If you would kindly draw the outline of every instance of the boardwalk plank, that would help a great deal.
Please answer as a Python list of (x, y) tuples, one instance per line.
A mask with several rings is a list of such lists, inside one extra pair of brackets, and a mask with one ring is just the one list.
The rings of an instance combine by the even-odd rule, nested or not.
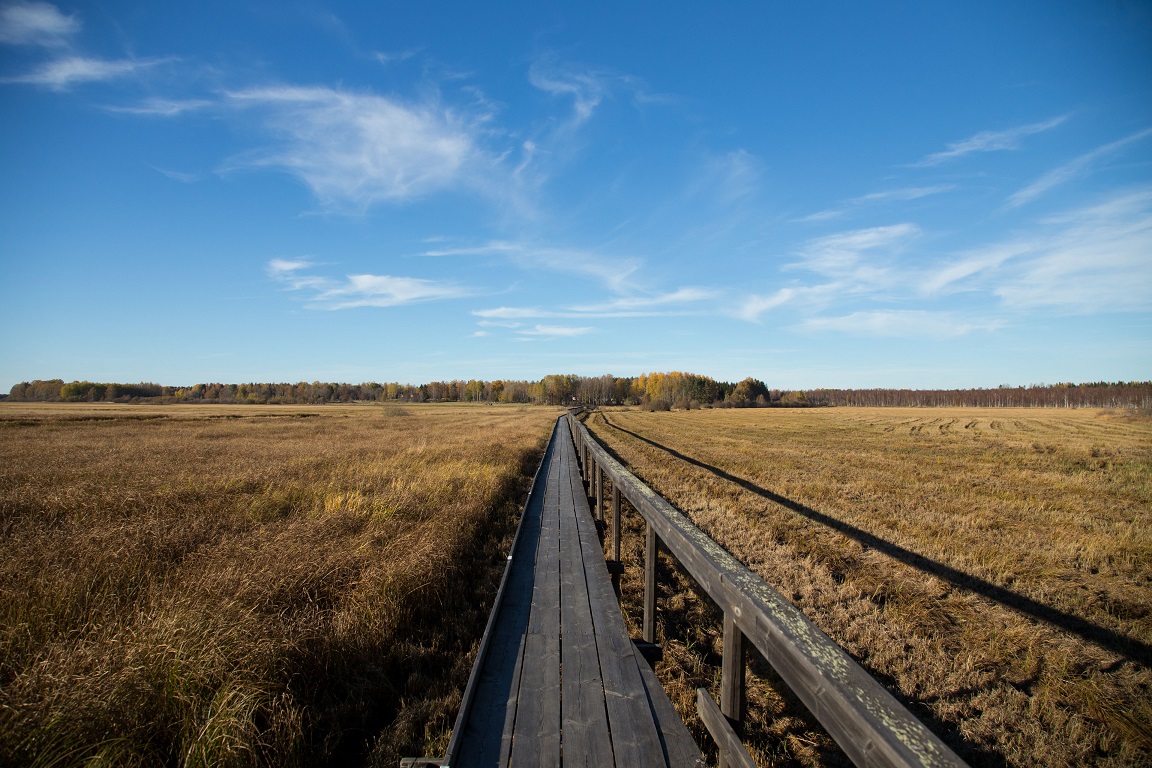
[[(599, 649), (606, 704), (617, 765), (655, 765), (664, 763), (664, 751), (638, 665), (646, 662), (638, 660), (628, 636), (604, 561), (603, 551), (588, 507), (586, 503), (578, 516), (580, 546), (588, 584), (591, 612)], [(582, 487), (582, 483), (578, 472), (573, 471), (568, 474), (576, 495)]]
[[(578, 531), (578, 510), (572, 495), (572, 485), (561, 480), (558, 486), (559, 501), (561, 570), (561, 625), (563, 755), (565, 766), (589, 766), (597, 768), (612, 764), (612, 751), (595, 633), (590, 608)], [(575, 452), (570, 450), (559, 453), (560, 477), (575, 470)]]
[(658, 683), (629, 641), (609, 577), (567, 422), (560, 419), (542, 463), (536, 487), (525, 508), (525, 515), (484, 659), (478, 659), (477, 687), (470, 709), (461, 715), (463, 735), (457, 754), (449, 756), (454, 766), (625, 766), (696, 765), (700, 754)]
[(649, 702), (655, 722), (663, 744), (665, 758), (670, 768), (704, 768), (706, 764), (701, 751), (666, 694), (654, 672), (643, 660), (639, 660), (639, 669), (649, 697)]
[(559, 529), (559, 484), (562, 461), (557, 459), (563, 452), (563, 442), (558, 439), (556, 453), (550, 466), (545, 491), (537, 553), (531, 611), (524, 647), (526, 663), (522, 665), (520, 691), (512, 740), (511, 766), (561, 765), (561, 699)]

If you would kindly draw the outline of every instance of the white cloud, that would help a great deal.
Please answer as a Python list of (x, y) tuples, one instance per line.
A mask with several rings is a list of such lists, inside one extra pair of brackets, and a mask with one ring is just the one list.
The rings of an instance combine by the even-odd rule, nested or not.
[(632, 312), (648, 310), (655, 308), (681, 304), (694, 303), (716, 298), (719, 294), (713, 290), (687, 287), (659, 295), (622, 297), (602, 304), (572, 306), (571, 312), (590, 314)]
[(596, 329), (592, 327), (577, 327), (550, 325), (542, 325), (538, 324), (534, 328), (517, 331), (517, 333), (523, 337), (538, 337), (569, 338), (588, 334), (593, 332)]
[(1083, 174), (1098, 160), (1152, 135), (1152, 129), (1146, 129), (1097, 148), (1045, 174), (1031, 184), (1011, 195), (1007, 203), (1010, 208), (1024, 205), (1055, 187)]
[(641, 261), (630, 257), (611, 257), (590, 250), (536, 245), (524, 242), (504, 241), (492, 241), (479, 246), (434, 249), (426, 251), (424, 255), (433, 257), (494, 255), (504, 257), (525, 268), (541, 268), (571, 274), (588, 276), (599, 280), (613, 292), (622, 293), (630, 289), (629, 277), (641, 267)]
[(262, 112), (272, 133), (281, 141), (276, 147), (241, 158), (236, 166), (280, 168), (302, 179), (322, 203), (331, 207), (349, 206), (362, 210), (375, 203), (404, 201), (445, 190), (459, 188), (486, 189), (499, 164), (478, 145), (476, 125), (434, 103), (408, 104), (382, 96), (344, 92), (332, 89), (283, 86), (228, 93), (230, 104)]
[(569, 129), (577, 127), (590, 119), (602, 100), (606, 89), (603, 76), (590, 70), (579, 71), (574, 68), (561, 68), (549, 62), (536, 62), (529, 68), (529, 82), (535, 87), (554, 96), (571, 97), (573, 102), (573, 117), (568, 125)]
[(476, 316), (488, 319), (531, 319), (557, 316), (554, 312), (544, 310), (534, 307), (500, 307), (488, 309), (476, 310), (471, 313)]
[(380, 63), (386, 66), (396, 62), (401, 62), (406, 60), (417, 54), (420, 49), (408, 49), (403, 51), (393, 52), (385, 52), (379, 51), (374, 53), (374, 58)]
[(267, 265), (267, 269), (270, 274), (276, 276), (294, 273), (300, 270), (315, 266), (314, 262), (301, 259), (289, 260), (291, 259), (271, 259)]
[(1103, 203), (1051, 219), (1046, 223), (1059, 229), (1035, 240), (1027, 257), (1020, 259), (1014, 270), (994, 290), (1008, 308), (1020, 310), (1044, 307), (1075, 313), (1146, 310), (1152, 307), (1152, 261), (1152, 189), (1144, 189), (1115, 197)]
[(750, 322), (758, 322), (764, 313), (783, 305), (793, 300), (796, 295), (795, 289), (789, 288), (783, 288), (768, 296), (752, 295), (745, 299), (736, 310), (736, 316)]
[(171, 117), (180, 115), (188, 112), (201, 110), (213, 106), (214, 102), (201, 99), (150, 99), (140, 104), (133, 106), (113, 106), (107, 107), (108, 111), (133, 115)]
[(888, 202), (906, 202), (954, 190), (956, 185), (948, 184), (942, 184), (925, 187), (908, 187), (885, 190), (866, 194), (849, 200), (845, 203), (845, 207), (820, 211), (807, 215), (795, 220), (800, 223), (822, 222), (842, 217), (847, 214), (854, 208), (871, 204), (878, 204)]
[(63, 14), (52, 4), (40, 2), (15, 2), (0, 8), (0, 43), (19, 45), (36, 45), (48, 47), (66, 47), (70, 38), (80, 31), (80, 23), (75, 17)]
[(902, 247), (920, 232), (919, 228), (909, 222), (893, 225), (848, 231), (811, 239), (800, 251), (801, 261), (790, 265), (833, 277), (874, 280), (882, 276), (883, 271), (862, 263), (862, 256), (879, 251), (892, 251)]
[(145, 61), (127, 60), (104, 60), (73, 56), (50, 61), (37, 70), (26, 74), (5, 78), (6, 82), (40, 85), (59, 91), (78, 83), (109, 81), (127, 76), (159, 63), (158, 60)]
[(947, 150), (929, 155), (917, 163), (918, 166), (932, 166), (955, 158), (974, 153), (995, 151), (1012, 150), (1019, 148), (1021, 140), (1026, 137), (1053, 129), (1067, 120), (1070, 115), (1062, 115), (1049, 120), (1000, 131), (983, 131), (961, 141), (949, 144)]
[(922, 282), (920, 288), (921, 293), (931, 295), (950, 289), (969, 278), (995, 269), (1007, 261), (1028, 252), (1031, 247), (1023, 243), (1008, 243), (985, 248), (966, 255), (942, 268), (930, 273)]
[(953, 184), (942, 184), (925, 187), (909, 187), (886, 190), (871, 193), (852, 199), (850, 203), (859, 204), (893, 201), (909, 201), (950, 191), (956, 188)]
[(706, 162), (701, 179), (694, 185), (693, 192), (707, 195), (722, 205), (729, 205), (756, 192), (760, 185), (761, 165), (757, 157), (743, 149), (738, 149), (710, 159)]
[(1028, 232), (966, 253), (957, 260), (926, 276), (920, 287), (925, 294), (962, 291), (981, 292), (997, 297), (1006, 310), (1027, 311), (1043, 308), (1072, 314), (1142, 310), (1152, 307), (1152, 270), (1148, 270), (1152, 244), (1152, 187), (1117, 194), (1103, 202), (1041, 220)]
[[(682, 288), (665, 294), (623, 297), (599, 304), (569, 306), (552, 309), (537, 307), (501, 307), (473, 310), (472, 315), (485, 319), (481, 322), (552, 318), (564, 318), (568, 319), (644, 317), (681, 315), (692, 312), (677, 306), (718, 298), (719, 292), (697, 288)], [(506, 327), (518, 327), (518, 323), (502, 323)]]
[(877, 310), (856, 312), (844, 316), (830, 317), (815, 317), (805, 320), (800, 327), (809, 331), (844, 333), (853, 335), (875, 337), (925, 338), (943, 339), (960, 336), (978, 330), (993, 331), (1001, 324), (996, 321), (971, 321), (953, 313), (919, 310)]
[(345, 284), (332, 286), (315, 297), (314, 302), (328, 309), (342, 309), (360, 307), (391, 307), (415, 303), (456, 298), (468, 295), (468, 291), (455, 284), (418, 278), (383, 275), (361, 274), (347, 276)]
[(312, 293), (307, 302), (310, 308), (336, 310), (363, 307), (391, 307), (430, 301), (458, 298), (470, 295), (468, 290), (454, 283), (402, 276), (363, 274), (348, 275), (342, 280), (302, 273), (317, 265), (309, 260), (274, 259), (269, 261), (266, 268), (269, 276), (292, 290), (307, 290)]

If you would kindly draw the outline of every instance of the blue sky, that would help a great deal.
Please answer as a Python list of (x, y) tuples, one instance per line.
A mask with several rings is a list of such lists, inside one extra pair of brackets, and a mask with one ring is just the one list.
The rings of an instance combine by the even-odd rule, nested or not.
[(0, 3), (0, 390), (34, 377), (115, 381), (402, 381), (685, 370), (733, 380), (752, 374), (775, 387), (950, 387), (1152, 378), (1152, 4), (1135, 2), (679, 3), (621, 4), (202, 2)]

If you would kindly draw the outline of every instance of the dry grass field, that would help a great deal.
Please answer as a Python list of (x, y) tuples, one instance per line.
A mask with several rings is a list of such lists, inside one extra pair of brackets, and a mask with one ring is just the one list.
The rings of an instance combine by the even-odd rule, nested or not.
[(0, 764), (36, 766), (98, 765), (297, 765), (361, 763), (395, 766), (399, 756), (442, 752), (503, 565), (502, 552), (557, 413), (548, 408), (461, 406), (310, 407), (238, 406), (45, 406), (0, 404)]
[[(659, 413), (608, 409), (588, 416), (590, 430), (640, 476), (803, 611), (973, 765), (1055, 766), (1151, 764), (1152, 749), (1152, 419), (1099, 411), (843, 409), (712, 410)], [(666, 646), (659, 672), (678, 707), (700, 735), (693, 696), (696, 685), (718, 687), (718, 614), (664, 558), (659, 618)], [(747, 740), (761, 764), (836, 764), (845, 761), (826, 735), (761, 661), (751, 682)], [(641, 540), (633, 513), (633, 533), (625, 538), (630, 564), (623, 585), (626, 612), (638, 617)]]

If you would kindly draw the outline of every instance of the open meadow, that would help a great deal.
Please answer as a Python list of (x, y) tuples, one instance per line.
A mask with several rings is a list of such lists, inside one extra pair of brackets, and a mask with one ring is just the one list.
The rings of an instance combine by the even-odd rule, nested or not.
[[(589, 414), (586, 425), (619, 459), (810, 617), (971, 764), (981, 766), (1148, 765), (1152, 760), (1152, 420), (1122, 412), (1067, 410), (838, 408), (709, 410), (654, 413), (609, 408)], [(657, 671), (682, 715), (700, 738), (693, 691), (700, 685), (718, 692), (719, 615), (663, 555), (658, 623), (666, 651)], [(847, 760), (762, 661), (752, 666), (763, 678), (750, 678), (746, 742), (761, 764), (839, 764)], [(637, 514), (628, 514), (623, 595), (634, 635), (639, 633), (643, 538)]]
[(35, 405), (0, 404), (0, 765), (305, 765), (355, 762), (394, 766), (401, 755), (442, 754), (503, 567), (511, 531), (558, 412), (550, 408), (513, 406), (187, 406)]

